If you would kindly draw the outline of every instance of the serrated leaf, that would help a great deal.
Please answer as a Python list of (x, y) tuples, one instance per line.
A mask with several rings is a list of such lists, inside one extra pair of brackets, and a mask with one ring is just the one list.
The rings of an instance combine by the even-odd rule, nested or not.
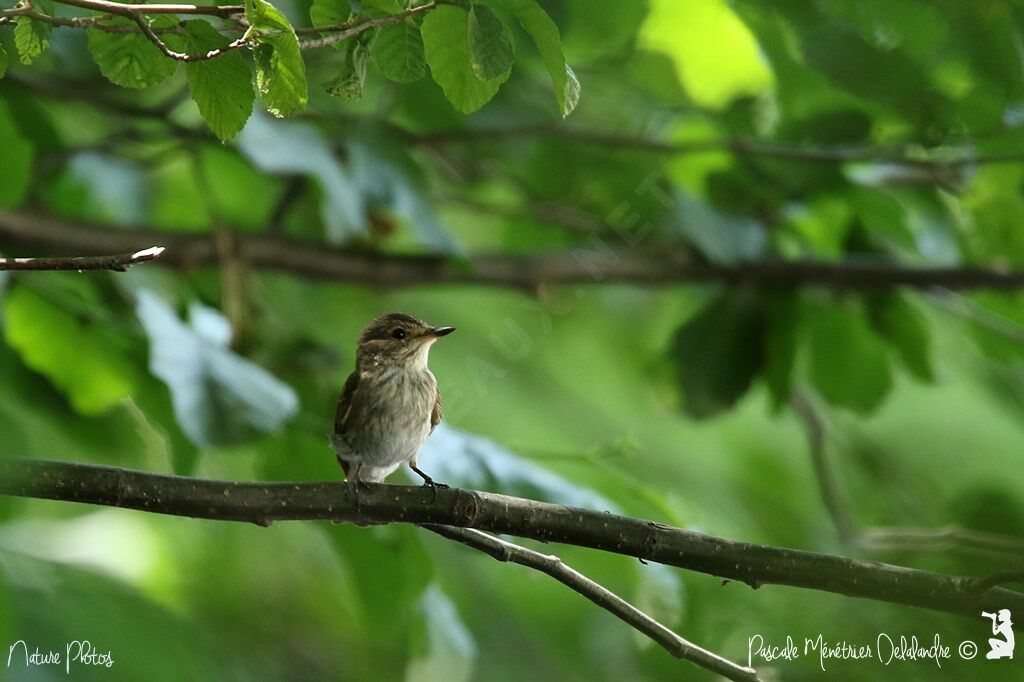
[(366, 72), (367, 56), (368, 52), (362, 44), (358, 42), (351, 46), (351, 50), (346, 54), (346, 58), (341, 67), (339, 75), (334, 79), (324, 84), (325, 90), (331, 95), (350, 102), (360, 99), (362, 95)]
[(539, 50), (553, 84), (556, 99), (562, 116), (566, 117), (574, 110), (579, 100), (580, 86), (575, 74), (566, 62), (563, 51), (558, 27), (550, 17), (535, 0), (496, 0), (508, 9), (516, 16)]
[(18, 16), (15, 20), (14, 39), (21, 63), (26, 65), (30, 64), (48, 48), (49, 44), (50, 25), (24, 16)]
[(2, 162), (0, 162), (0, 209), (10, 208), (19, 204), (24, 198), (29, 185), (35, 151), (33, 145), (21, 132), (16, 125), (6, 102), (0, 99), (0, 146), (2, 146)]
[(23, 285), (9, 291), (4, 300), (5, 337), (9, 345), (17, 351), (26, 365), (43, 375), (66, 395), (75, 410), (83, 414), (94, 415), (107, 411), (131, 392), (130, 367), (111, 351), (109, 341), (97, 327), (81, 320)]
[(288, 19), (276, 8), (263, 0), (247, 0), (246, 5), (246, 16), (252, 28), (256, 30), (255, 37), (256, 85), (269, 112), (278, 117), (288, 116), (305, 108), (308, 97), (304, 63), (296, 34)]
[[(165, 80), (173, 74), (177, 66), (177, 62), (163, 55), (158, 48), (142, 34), (129, 32), (121, 33), (110, 33), (94, 29), (88, 29), (88, 47), (102, 74), (113, 83), (123, 87), (139, 89), (149, 87)], [(118, 17), (108, 25), (136, 28), (135, 23)]]
[(421, 30), (427, 62), (430, 66), (432, 77), (441, 87), (447, 98), (458, 111), (467, 114), (477, 110), (489, 101), (506, 79), (508, 75), (484, 81), (477, 76), (473, 69), (468, 40), (468, 12), (460, 7), (444, 5), (433, 10), (424, 18)]
[[(233, 50), (212, 59), (186, 63), (186, 73), (191, 96), (208, 126), (221, 141), (229, 141), (243, 128), (251, 113), (255, 96), (252, 86), (250, 68), (241, 50)], [(188, 51), (192, 54), (200, 54), (223, 47), (229, 42), (208, 22), (201, 20), (191, 20), (183, 24)]]
[(733, 406), (746, 392), (763, 365), (765, 318), (758, 298), (747, 290), (736, 290), (720, 296), (682, 325), (676, 333), (670, 350), (671, 358), (677, 369), (677, 375), (683, 394), (683, 407), (690, 414), (699, 418), (711, 417)]
[(7, 69), (9, 65), (9, 61), (8, 54), (1, 44), (0, 47), (0, 78), (3, 78), (6, 73)]
[(810, 359), (809, 377), (823, 397), (831, 403), (863, 413), (869, 413), (880, 405), (890, 390), (892, 382), (885, 344), (871, 329), (859, 311), (840, 305), (831, 305), (815, 312), (810, 321), (809, 337)]
[(230, 325), (219, 312), (196, 303), (190, 305), (190, 324), (183, 324), (169, 304), (152, 292), (144, 290), (138, 293), (136, 314), (146, 333), (150, 346), (149, 368), (152, 373), (163, 381), (170, 389), (175, 416), (185, 434), (196, 444), (202, 446), (238, 442), (278, 429), (298, 411), (298, 399), (293, 389), (258, 365), (234, 353), (227, 347), (230, 339)]
[(474, 4), (470, 10), (468, 22), (469, 47), (474, 72), (483, 80), (499, 77), (508, 73), (512, 66), (514, 58), (514, 50), (511, 33), (492, 10), (484, 5)]
[(423, 41), (418, 27), (412, 20), (407, 19), (401, 23), (386, 27), (381, 30), (371, 44), (370, 53), (376, 65), (388, 79), (402, 84), (416, 81), (423, 77), (426, 69)]

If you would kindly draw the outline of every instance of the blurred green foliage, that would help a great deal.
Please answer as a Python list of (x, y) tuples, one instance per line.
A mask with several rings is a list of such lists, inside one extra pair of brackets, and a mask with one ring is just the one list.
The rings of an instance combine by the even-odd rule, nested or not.
[[(139, 35), (57, 28), (21, 16), (0, 37), (0, 207), (126, 230), (142, 227), (238, 240), (257, 234), (365, 253), (442, 255), (469, 272), (478, 253), (668, 251), (684, 246), (708, 263), (737, 266), (764, 259), (1024, 269), (1024, 11), (1014, 2), (879, 0), (650, 2), (496, 0), (452, 3), (319, 50), (298, 50), (298, 29), (397, 14), (406, 4), (380, 0), (255, 0), (246, 6), (259, 45), (179, 68)], [(857, 555), (940, 571), (979, 575), (1012, 566), (1020, 557), (975, 555), (952, 548), (869, 550), (841, 543), (821, 501), (802, 424), (789, 406), (792, 391), (806, 395), (825, 418), (827, 451), (855, 522), (865, 527), (964, 528), (1024, 538), (1024, 297), (1020, 292), (776, 289), (737, 284), (642, 287), (600, 282), (531, 292), (464, 285), (379, 289), (249, 269), (226, 249), (221, 268), (174, 270), (148, 264), (123, 274), (33, 273), (0, 279), (0, 455), (105, 463), (198, 476), (278, 480), (340, 479), (326, 436), (361, 326), (381, 312), (400, 310), (460, 329), (435, 347), (430, 361), (444, 394), (446, 423), (429, 440), (420, 464), (446, 482), (631, 514), (736, 539)], [(114, 668), (75, 671), (75, 679), (706, 679), (555, 582), (409, 528), (284, 524), (265, 529), (0, 497), (0, 644), (22, 639), (48, 650), (86, 637), (116, 658)], [(989, 624), (808, 591), (767, 586), (760, 590), (580, 549), (544, 547), (696, 642), (744, 663), (750, 635), (873, 642), (879, 632), (984, 642)], [(840, 679), (1009, 679), (1011, 668), (953, 657), (940, 671), (931, 663), (833, 662), (828, 673)], [(204, 17), (166, 35), (173, 49), (204, 52), (228, 42)], [(780, 679), (823, 678), (814, 659), (771, 665)], [(53, 672), (0, 667), (0, 678), (51, 679)], [(35, 0), (33, 9), (65, 18), (85, 13)], [(0, 213), (0, 250), (28, 256), (6, 231)]]

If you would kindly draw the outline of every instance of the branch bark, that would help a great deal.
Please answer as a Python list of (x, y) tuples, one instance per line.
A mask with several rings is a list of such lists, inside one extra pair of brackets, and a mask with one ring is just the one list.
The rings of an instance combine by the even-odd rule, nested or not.
[(427, 144), (451, 142), (469, 142), (538, 137), (555, 137), (611, 149), (622, 149), (669, 155), (682, 155), (721, 151), (743, 156), (756, 156), (801, 162), (820, 163), (871, 162), (892, 164), (933, 170), (955, 169), (966, 166), (1019, 162), (1024, 159), (1024, 149), (980, 154), (970, 146), (922, 150), (907, 144), (883, 147), (873, 146), (811, 146), (741, 137), (716, 138), (675, 142), (542, 122), (515, 126), (445, 130), (409, 135), (414, 141)]
[(535, 569), (549, 575), (652, 639), (674, 656), (717, 673), (725, 678), (739, 682), (755, 682), (760, 679), (754, 669), (738, 665), (714, 653), (688, 641), (602, 586), (567, 565), (554, 555), (546, 555), (477, 530), (450, 526), (428, 524), (421, 526), (430, 531), (483, 552), (502, 562), (512, 562)]
[[(687, 249), (664, 249), (654, 252), (589, 249), (528, 255), (476, 255), (468, 262), (443, 255), (398, 255), (344, 250), (283, 239), (268, 235), (248, 235), (237, 238), (238, 255), (253, 268), (290, 272), (308, 278), (387, 286), (452, 283), (518, 287), (532, 291), (547, 285), (599, 283), (630, 283), (646, 287), (691, 282), (749, 283), (764, 286), (818, 285), (838, 289), (869, 289), (894, 287), (1014, 290), (1024, 288), (1024, 271), (976, 267), (910, 267), (889, 261), (841, 262), (762, 260), (727, 266), (706, 263)], [(215, 237), (211, 234), (107, 227), (25, 212), (0, 213), (0, 243), (44, 250), (57, 255), (130, 251), (158, 241), (168, 246), (160, 263), (184, 269), (219, 264)]]
[(995, 586), (978, 592), (976, 578), (945, 575), (882, 563), (723, 539), (649, 521), (485, 492), (374, 484), (355, 499), (346, 483), (247, 483), (183, 478), (110, 467), (34, 460), (0, 459), (0, 494), (96, 504), (164, 514), (267, 525), (280, 520), (323, 520), (387, 523), (440, 524), (587, 547), (692, 570), (751, 585), (774, 584), (794, 586), (975, 617), (979, 609), (1007, 608), (1024, 610), (1024, 594)]
[[(189, 54), (173, 50), (159, 37), (158, 32), (149, 25), (146, 15), (204, 15), (236, 20), (244, 14), (245, 8), (241, 5), (210, 6), (183, 4), (126, 4), (104, 0), (54, 0), (61, 4), (97, 11), (104, 14), (95, 16), (67, 19), (42, 14), (25, 7), (0, 10), (0, 25), (11, 22), (12, 17), (25, 16), (51, 25), (74, 28), (91, 28), (114, 33), (130, 32), (142, 34), (159, 49), (164, 56), (181, 62), (197, 62), (216, 58), (227, 52), (252, 44), (254, 40), (248, 31), (225, 46), (205, 53)], [(392, 15), (364, 18), (360, 21), (348, 21), (325, 26), (301, 27), (295, 30), (297, 35), (320, 33), (320, 37), (300, 40), (300, 49), (314, 49), (331, 45), (351, 38), (371, 29), (397, 24), (412, 16), (426, 12), (436, 7), (436, 2), (432, 0), (422, 5), (418, 5)], [(133, 21), (137, 28), (103, 25), (99, 20), (112, 16), (123, 17)]]
[(140, 263), (155, 260), (165, 251), (164, 247), (154, 246), (131, 253), (103, 256), (81, 257), (0, 258), (0, 271), (77, 271), (94, 270), (127, 271), (130, 266)]

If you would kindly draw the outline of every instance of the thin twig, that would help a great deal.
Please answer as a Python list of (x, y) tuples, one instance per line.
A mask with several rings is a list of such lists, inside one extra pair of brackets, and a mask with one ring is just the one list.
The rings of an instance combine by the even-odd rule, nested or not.
[(315, 49), (335, 44), (374, 28), (390, 26), (403, 22), (406, 18), (432, 10), (437, 6), (435, 0), (422, 4), (393, 15), (373, 18), (354, 24), (349, 24), (345, 22), (339, 24), (295, 30), (297, 34), (310, 33), (331, 33), (329, 35), (318, 38), (301, 40), (299, 44), (301, 49)]
[(842, 495), (834, 472), (827, 459), (825, 424), (809, 398), (798, 390), (791, 394), (791, 406), (805, 424), (815, 477), (825, 506), (841, 540), (848, 545), (872, 551), (888, 550), (915, 551), (942, 551), (952, 549), (979, 554), (1006, 557), (1024, 556), (1024, 539), (952, 526), (938, 529), (889, 527), (860, 528), (849, 512), (850, 504)]
[(509, 126), (435, 131), (410, 135), (414, 140), (421, 143), (490, 141), (540, 136), (561, 138), (607, 148), (639, 151), (658, 154), (681, 155), (723, 151), (745, 156), (761, 156), (803, 162), (822, 163), (877, 162), (933, 169), (943, 169), (977, 165), (1014, 162), (1024, 160), (1024, 150), (980, 153), (969, 147), (922, 149), (910, 144), (886, 146), (810, 146), (742, 137), (722, 138), (674, 142), (545, 122)]
[(1024, 570), (1007, 570), (998, 572), (980, 578), (975, 581), (974, 588), (979, 593), (983, 592), (993, 587), (1010, 583), (1024, 583)]
[(441, 525), (424, 524), (425, 529), (483, 552), (499, 561), (516, 563), (542, 572), (554, 578), (648, 637), (676, 657), (717, 673), (725, 678), (742, 682), (756, 681), (760, 679), (754, 669), (741, 666), (695, 644), (688, 641), (604, 587), (567, 565), (557, 556), (538, 552), (477, 530)]
[(911, 568), (820, 553), (728, 540), (641, 519), (480, 491), (369, 484), (356, 497), (345, 483), (285, 483), (217, 481), (154, 474), (120, 468), (48, 461), (0, 458), (0, 494), (113, 506), (186, 517), (266, 524), (286, 520), (322, 520), (449, 525), (597, 549), (700, 572), (753, 585), (782, 584), (975, 617), (979, 608), (1008, 608), (1024, 612), (1024, 594), (996, 586), (979, 594), (974, 588), (976, 577), (945, 575)]
[(952, 525), (940, 528), (890, 527), (864, 528), (856, 534), (855, 541), (857, 546), (872, 550), (928, 551), (937, 552), (956, 550), (997, 557), (1019, 558), (1024, 555), (1024, 539), (996, 533), (992, 533)]
[(183, 4), (132, 4), (113, 2), (106, 0), (55, 0), (56, 3), (122, 16), (155, 14), (198, 15), (216, 16), (225, 18), (244, 13), (245, 9), (243, 5), (226, 5), (222, 6)]
[[(146, 5), (117, 3), (104, 0), (54, 0), (63, 4), (105, 12), (104, 16), (67, 19), (40, 14), (27, 7), (19, 7), (1, 11), (0, 24), (10, 23), (13, 16), (26, 16), (56, 26), (95, 29), (112, 33), (140, 33), (149, 40), (168, 58), (184, 62), (195, 62), (208, 60), (252, 43), (252, 34), (247, 30), (243, 35), (220, 48), (196, 55), (176, 51), (169, 47), (158, 35), (166, 29), (153, 29), (144, 17), (155, 14), (175, 14), (206, 15), (224, 18), (234, 18), (244, 13), (244, 6), (214, 6), (159, 4)], [(300, 41), (300, 49), (314, 49), (338, 43), (357, 36), (369, 30), (398, 24), (410, 17), (426, 12), (436, 7), (436, 2), (432, 0), (428, 3), (410, 8), (396, 14), (317, 27), (301, 27), (294, 30), (297, 35), (317, 34), (322, 36)], [(102, 24), (102, 20), (112, 16), (123, 17), (134, 22), (138, 28)]]
[[(460, 260), (444, 254), (402, 255), (340, 249), (257, 234), (240, 236), (236, 246), (252, 268), (291, 272), (304, 277), (385, 286), (406, 286), (431, 283), (458, 283), (513, 287), (533, 291), (545, 285), (630, 283), (639, 286), (658, 286), (689, 282), (722, 282), (728, 284), (754, 284), (767, 287), (821, 286), (838, 289), (882, 289), (895, 287), (1012, 290), (1024, 288), (1024, 271), (976, 267), (913, 267), (890, 261), (810, 261), (760, 260), (726, 265), (710, 264), (685, 247), (667, 247), (654, 251), (595, 249), (517, 255), (479, 254)], [(161, 240), (170, 249), (160, 263), (184, 269), (218, 264), (215, 240), (211, 235), (159, 230), (117, 228), (27, 212), (0, 213), (0, 241), (59, 255), (129, 251)]]
[(249, 44), (251, 40), (251, 34), (248, 30), (241, 36), (222, 47), (211, 50), (205, 53), (193, 55), (172, 50), (154, 31), (144, 16), (140, 14), (131, 14), (131, 18), (138, 26), (143, 34), (167, 57), (178, 61), (189, 62), (196, 62), (208, 60), (218, 57), (227, 52), (240, 48)]
[(0, 258), (0, 271), (78, 271), (95, 270), (126, 271), (133, 265), (154, 260), (165, 251), (165, 247), (155, 246), (132, 253), (102, 256), (76, 257)]
[(852, 542), (857, 534), (857, 527), (847, 511), (848, 506), (841, 493), (833, 471), (827, 460), (825, 426), (820, 416), (808, 397), (798, 391), (793, 391), (791, 395), (791, 403), (796, 413), (803, 421), (807, 432), (809, 449), (816, 478), (823, 502), (836, 528), (841, 540), (845, 542)]

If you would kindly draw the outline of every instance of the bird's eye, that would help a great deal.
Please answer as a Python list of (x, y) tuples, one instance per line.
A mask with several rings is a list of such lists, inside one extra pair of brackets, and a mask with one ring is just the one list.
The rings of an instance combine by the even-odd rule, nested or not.
[(395, 328), (391, 333), (392, 338), (399, 340), (403, 340), (406, 336), (406, 332), (400, 328)]

